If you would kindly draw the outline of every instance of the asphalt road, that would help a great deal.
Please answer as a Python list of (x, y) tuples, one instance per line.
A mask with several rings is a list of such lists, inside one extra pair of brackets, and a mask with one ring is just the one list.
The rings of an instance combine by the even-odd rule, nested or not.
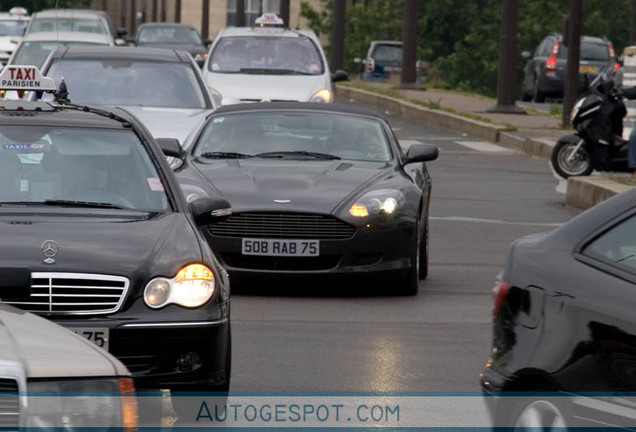
[(433, 181), (429, 278), (421, 282), (419, 295), (415, 297), (391, 296), (391, 286), (386, 286), (386, 292), (367, 291), (364, 286), (327, 286), (307, 291), (303, 285), (280, 288), (272, 281), (264, 281), (246, 290), (244, 286), (234, 293), (232, 310), (233, 348), (232, 392), (437, 392), (478, 391), (478, 376), (489, 356), (490, 338), (491, 288), (511, 242), (520, 236), (550, 230), (578, 213), (561, 205), (563, 196), (555, 192), (556, 181), (550, 171), (547, 161), (508, 151), (457, 133), (425, 127), (393, 117), (391, 122), (404, 146), (414, 141), (435, 143), (440, 149), (440, 158), (428, 165)]

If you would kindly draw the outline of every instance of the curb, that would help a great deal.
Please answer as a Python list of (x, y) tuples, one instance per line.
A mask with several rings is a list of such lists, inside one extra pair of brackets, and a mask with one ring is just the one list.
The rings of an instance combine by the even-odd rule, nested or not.
[[(443, 111), (424, 107), (413, 103), (368, 91), (349, 87), (337, 86), (337, 96), (346, 100), (358, 102), (364, 105), (373, 107), (382, 111), (395, 113), (408, 119), (436, 127), (449, 129), (472, 135), (489, 141), (510, 149), (515, 150), (537, 157), (550, 159), (555, 143), (547, 139), (535, 138), (526, 138), (518, 136), (513, 132), (505, 132), (503, 127), (486, 123)], [(596, 177), (577, 177), (568, 179), (565, 205), (581, 209), (587, 209), (617, 194), (630, 189), (629, 186), (607, 179)]]
[(594, 176), (592, 177), (569, 177), (567, 183), (567, 191), (565, 205), (585, 210), (597, 204), (623, 192), (628, 190), (632, 187), (602, 177)]
[(385, 112), (387, 111), (398, 114), (410, 120), (418, 122), (422, 122), (435, 127), (450, 129), (476, 136), (483, 139), (493, 142), (498, 142), (498, 136), (503, 127), (482, 122), (439, 110), (427, 108), (413, 103), (363, 90), (347, 87), (337, 86), (337, 96), (345, 99), (358, 102), (364, 105), (373, 107)]

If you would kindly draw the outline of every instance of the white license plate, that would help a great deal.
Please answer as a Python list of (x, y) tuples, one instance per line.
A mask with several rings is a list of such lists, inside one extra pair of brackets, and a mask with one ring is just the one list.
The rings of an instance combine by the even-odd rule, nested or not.
[(269, 256), (280, 256), (303, 257), (319, 256), (319, 240), (299, 240), (268, 239), (242, 238), (242, 255)]
[(68, 329), (92, 342), (96, 345), (108, 351), (109, 343), (109, 328), (94, 328), (74, 327)]

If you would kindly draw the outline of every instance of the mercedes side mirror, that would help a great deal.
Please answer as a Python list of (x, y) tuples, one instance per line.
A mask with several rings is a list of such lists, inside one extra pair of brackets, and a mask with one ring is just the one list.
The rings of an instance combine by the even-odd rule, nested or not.
[(347, 81), (348, 79), (348, 73), (342, 70), (336, 70), (331, 76), (331, 77), (332, 82)]
[(413, 144), (408, 150), (406, 156), (405, 164), (432, 161), (438, 159), (439, 151), (437, 146), (429, 144)]
[[(31, 271), (27, 268), (10, 268), (4, 267), (0, 269), (0, 300), (5, 301), (18, 300), (28, 298), (31, 294)], [(43, 254), (47, 257), (47, 250), (43, 250)]]
[(231, 204), (226, 199), (220, 198), (207, 198), (199, 198), (193, 201), (188, 204), (190, 210), (194, 217), (196, 223), (201, 226), (212, 224), (227, 219), (232, 213)]
[(183, 155), (183, 151), (180, 144), (178, 139), (172, 138), (157, 138), (156, 140), (165, 156), (172, 157), (181, 158)]

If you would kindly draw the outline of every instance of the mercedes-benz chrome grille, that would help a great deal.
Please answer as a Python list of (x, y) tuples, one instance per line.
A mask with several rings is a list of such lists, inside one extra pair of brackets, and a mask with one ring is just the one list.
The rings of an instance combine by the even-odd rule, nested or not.
[(105, 275), (73, 273), (56, 273), (34, 272), (32, 276), (32, 294), (24, 299), (5, 302), (22, 309), (39, 314), (102, 314), (115, 312), (120, 308), (128, 289), (129, 280), (124, 277)]
[(14, 379), (10, 378), (0, 378), (0, 429), (5, 430), (18, 430), (20, 425), (20, 406), (18, 382)]
[(236, 237), (308, 239), (333, 240), (346, 240), (352, 238), (355, 232), (354, 227), (332, 216), (315, 214), (283, 213), (238, 213), (231, 216), (227, 219), (209, 226), (210, 233), (215, 236)]

